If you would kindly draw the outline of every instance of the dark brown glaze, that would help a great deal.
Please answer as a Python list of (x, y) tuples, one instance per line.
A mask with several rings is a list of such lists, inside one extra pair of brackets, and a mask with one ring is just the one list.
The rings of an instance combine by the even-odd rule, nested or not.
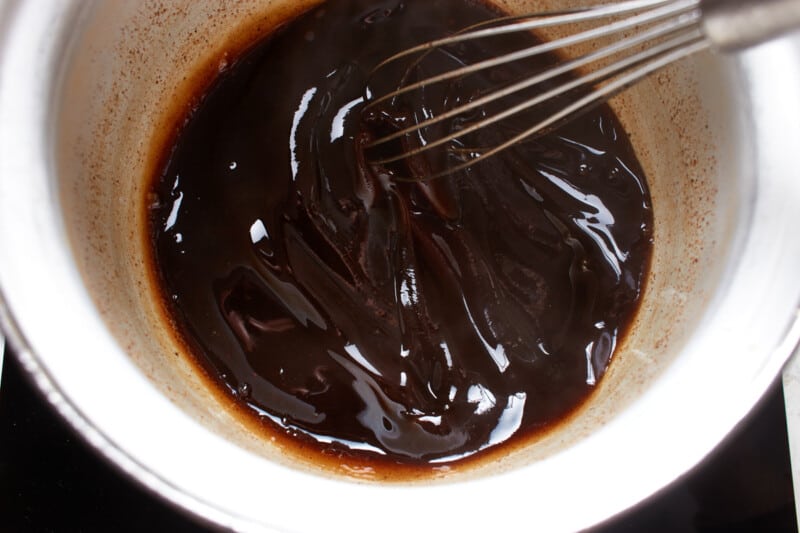
[[(387, 169), (369, 164), (368, 140), (415, 117), (413, 109), (435, 110), (479, 93), (487, 80), (445, 85), (405, 103), (362, 112), (369, 71), (378, 61), (403, 48), (493, 16), (485, 6), (468, 2), (339, 0), (312, 11), (248, 51), (213, 83), (182, 129), (153, 188), (158, 199), (150, 214), (155, 260), (164, 295), (179, 332), (204, 367), (241, 405), (273, 427), (326, 451), (363, 460), (425, 466), (453, 462), (494, 446), (536, 434), (566, 416), (585, 400), (610, 363), (616, 345), (630, 321), (643, 288), (651, 245), (651, 211), (646, 182), (629, 142), (609, 107), (600, 107), (578, 121), (457, 174), (425, 183), (398, 182), (396, 174), (423, 176), (432, 162), (421, 159)], [(449, 55), (427, 57), (428, 64), (445, 68)]]

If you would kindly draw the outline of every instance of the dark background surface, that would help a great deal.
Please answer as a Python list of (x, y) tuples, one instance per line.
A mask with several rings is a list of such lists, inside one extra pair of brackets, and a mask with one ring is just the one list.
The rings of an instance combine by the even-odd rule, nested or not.
[[(205, 532), (211, 529), (162, 502), (117, 472), (114, 468), (95, 456), (85, 443), (53, 412), (31, 384), (13, 356), (6, 354), (0, 390), (0, 532), (136, 532), (147, 531)], [(601, 526), (592, 529), (591, 533), (640, 532), (797, 532), (784, 411), (782, 390), (777, 383), (746, 422), (706, 461), (682, 480), (645, 503)], [(609, 490), (613, 490), (613, 480), (609, 481)]]

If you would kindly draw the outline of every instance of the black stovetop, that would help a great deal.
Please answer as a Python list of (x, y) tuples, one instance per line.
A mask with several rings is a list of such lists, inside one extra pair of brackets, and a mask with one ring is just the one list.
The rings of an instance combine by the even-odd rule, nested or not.
[[(145, 531), (198, 532), (210, 531), (209, 527), (171, 507), (126, 478), (94, 453), (49, 407), (31, 384), (15, 359), (9, 354), (5, 359), (0, 390), (0, 532), (140, 532)], [(797, 529), (781, 386), (777, 383), (747, 420), (712, 456), (686, 477), (650, 500), (603, 525), (592, 529), (591, 533), (640, 532), (755, 532), (796, 533)]]

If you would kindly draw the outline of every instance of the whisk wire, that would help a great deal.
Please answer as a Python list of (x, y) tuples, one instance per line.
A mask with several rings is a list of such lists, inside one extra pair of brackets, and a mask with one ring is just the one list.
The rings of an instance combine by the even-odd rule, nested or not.
[[(442, 171), (425, 176), (425, 179), (436, 179), (466, 169), (507, 149), (579, 113), (589, 111), (592, 107), (605, 101), (652, 73), (685, 57), (709, 48), (709, 43), (702, 39), (693, 39), (690, 44), (674, 49), (650, 62), (600, 88), (596, 91), (578, 100), (525, 131), (467, 161)], [(400, 177), (400, 181), (419, 181), (419, 178), (406, 178)], [(687, 36), (682, 36), (676, 40), (684, 41)], [(554, 95), (542, 95), (543, 100)], [(480, 151), (480, 149), (467, 149), (467, 151)], [(410, 152), (403, 157), (408, 157), (414, 153)]]
[[(604, 102), (649, 75), (683, 58), (712, 47), (718, 51), (734, 51), (767, 41), (800, 27), (800, 0), (625, 0), (619, 3), (529, 16), (507, 17), (474, 25), (447, 37), (422, 44), (397, 54), (380, 63), (368, 77), (365, 111), (385, 102), (389, 106), (406, 106), (414, 101), (400, 96), (420, 90), (422, 104), (444, 95), (440, 110), (425, 106), (421, 115), (411, 112), (412, 126), (403, 124), (409, 117), (407, 107), (397, 114), (386, 108), (368, 116), (381, 122), (388, 119), (401, 126), (368, 144), (367, 148), (387, 145), (372, 153), (382, 159), (369, 161), (378, 164), (396, 163), (446, 144), (445, 158), (435, 156), (408, 162), (407, 170), (414, 174), (426, 172), (425, 176), (410, 181), (435, 178), (463, 170), (525, 140), (552, 130), (573, 117)], [(494, 58), (481, 57), (470, 65), (462, 54), (473, 47), (449, 45), (506, 34), (558, 26), (566, 37), (508, 52), (508, 48)], [(417, 57), (400, 65), (402, 74), (387, 93), (372, 92), (374, 78), (392, 63), (411, 56)], [(537, 67), (528, 62), (507, 64), (546, 53), (564, 51), (571, 57), (576, 45), (583, 55), (549, 67)], [(455, 68), (446, 72), (438, 71), (427, 79), (413, 81), (412, 76), (422, 72), (430, 65), (424, 61), (434, 52), (447, 54)], [(452, 90), (463, 86), (472, 91), (470, 100), (462, 102)], [(465, 137), (494, 124), (497, 130), (493, 135)], [(422, 91), (425, 87), (455, 79), (443, 90)], [(535, 69), (525, 80), (516, 77), (527, 68)], [(468, 78), (471, 74), (502, 66), (499, 70)], [(500, 122), (527, 110), (528, 114), (506, 123)], [(431, 166), (443, 163), (450, 166), (442, 170)], [(493, 144), (487, 147), (468, 146), (488, 142)], [(502, 86), (491, 87), (497, 79), (504, 81)], [(400, 147), (401, 153), (390, 153), (394, 146)], [(520, 120), (536, 124), (527, 128)], [(509, 46), (505, 40), (497, 44)]]
[[(501, 25), (484, 28), (477, 24), (454, 35), (417, 46), (395, 55), (379, 64), (371, 73), (370, 80), (390, 63), (416, 55), (415, 61), (407, 65), (398, 86), (383, 95), (369, 95), (365, 110), (390, 101), (392, 106), (402, 95), (450, 80), (457, 80), (479, 72), (547, 53), (570, 50), (577, 45), (589, 50), (581, 55), (500, 87), (480, 89), (473, 99), (436, 112), (429, 109), (417, 120), (368, 143), (368, 149), (385, 145), (369, 163), (384, 165), (400, 162), (446, 145), (446, 158), (435, 157), (421, 166), (417, 162), (409, 166), (414, 174), (423, 168), (427, 169), (424, 177), (394, 176), (401, 181), (439, 178), (468, 168), (530, 138), (547, 133), (572, 118), (599, 105), (643, 78), (682, 58), (708, 48), (711, 44), (704, 31), (701, 0), (630, 0), (620, 3), (532, 17), (508, 17), (500, 20)], [(468, 64), (450, 44), (543, 27), (576, 24), (575, 32), (564, 37)], [(425, 80), (408, 82), (412, 72), (417, 72), (426, 56), (436, 50), (453, 55), (456, 65), (452, 70), (435, 74)], [(501, 126), (491, 146), (480, 146), (487, 141), (471, 141), (469, 136), (488, 126)], [(507, 122), (513, 130), (507, 131), (504, 121), (517, 114), (534, 123), (519, 133), (519, 121)], [(491, 74), (475, 80), (480, 85), (495, 77)], [(430, 128), (451, 121), (443, 131)], [(397, 141), (398, 152), (394, 153), (388, 143)], [(478, 110), (479, 118), (469, 119), (467, 114)], [(446, 168), (432, 168), (433, 162), (445, 163)], [(584, 30), (586, 22), (602, 22)], [(500, 78), (509, 76), (501, 69)]]
[(644, 1), (634, 0), (629, 4), (624, 4), (594, 7), (584, 12), (546, 17), (523, 23), (472, 32), (438, 40), (404, 51), (386, 60), (373, 69), (370, 79), (383, 67), (396, 60), (414, 53), (428, 51), (458, 42), (517, 31), (529, 31), (533, 29), (613, 16), (632, 11), (634, 6), (640, 9), (644, 6), (651, 7), (666, 4), (630, 18), (613, 22), (607, 25), (591, 29), (566, 37), (547, 42), (514, 52), (446, 72), (421, 81), (400, 87), (396, 90), (370, 101), (367, 105), (367, 109), (403, 94), (445, 81), (461, 77), (483, 70), (561, 49), (595, 39), (601, 38), (635, 28), (640, 25), (651, 24), (696, 8), (700, 0), (650, 0)]
[[(377, 146), (400, 138), (417, 130), (421, 130), (464, 113), (506, 97), (512, 94), (583, 67), (651, 40), (661, 38), (692, 26), (700, 15), (696, 12), (691, 12), (682, 16), (651, 28), (639, 34), (613, 43), (601, 49), (564, 63), (558, 66), (455, 108), (451, 110), (385, 136), (371, 143), (369, 147)], [(470, 133), (480, 128), (497, 122), (539, 104), (546, 98), (543, 94), (483, 120), (479, 123), (427, 144), (406, 154), (375, 161), (379, 164), (394, 162), (410, 155), (414, 155), (442, 145), (459, 137)], [(547, 93), (547, 95), (558, 95), (604, 76), (588, 76), (565, 85), (561, 91)], [(636, 61), (618, 63), (619, 67), (624, 67)], [(618, 71), (618, 69), (601, 71), (605, 74)], [(650, 56), (640, 56), (644, 59)]]
[[(535, 17), (527, 15), (503, 17), (474, 25), (451, 36), (431, 41), (409, 48), (386, 59), (377, 65), (374, 72), (389, 64), (405, 57), (447, 45), (470, 40), (510, 33), (524, 31), (529, 31), (557, 25), (594, 20), (605, 17), (618, 16), (626, 13), (669, 3), (674, 0), (629, 0), (622, 3), (572, 9)], [(485, 29), (470, 31), (478, 27), (501, 24), (502, 25)], [(508, 23), (516, 20), (523, 20), (526, 22)]]

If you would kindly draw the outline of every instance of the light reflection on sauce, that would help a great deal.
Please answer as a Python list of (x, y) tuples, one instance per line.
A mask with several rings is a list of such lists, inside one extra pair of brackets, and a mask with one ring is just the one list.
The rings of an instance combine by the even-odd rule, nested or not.
[[(285, 431), (322, 451), (373, 462), (349, 465), (361, 473), (399, 463), (434, 469), (543, 430), (576, 409), (602, 377), (640, 297), (650, 250), (651, 214), (646, 182), (626, 137), (609, 108), (602, 107), (554, 134), (524, 144), (466, 172), (429, 183), (399, 183), (392, 179), (391, 170), (368, 167), (362, 148), (370, 137), (404, 119), (394, 107), (362, 118), (365, 77), (378, 60), (421, 39), (491, 16), (482, 5), (464, 2), (418, 2), (334, 0), (253, 49), (221, 75), (187, 123), (155, 188), (159, 201), (151, 214), (156, 266), (179, 331), (201, 362), (242, 405), (277, 431)], [(426, 117), (438, 111), (434, 92), (412, 103)], [(457, 88), (462, 98), (475, 88), (466, 85)]]

